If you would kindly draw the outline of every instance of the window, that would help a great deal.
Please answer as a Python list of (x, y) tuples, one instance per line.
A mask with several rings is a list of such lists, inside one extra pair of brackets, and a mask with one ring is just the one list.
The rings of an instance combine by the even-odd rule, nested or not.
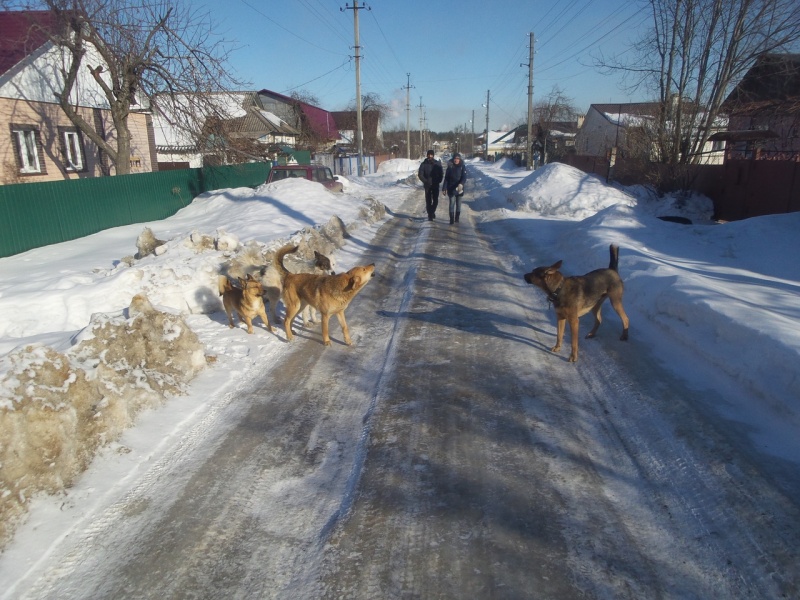
[(12, 139), (14, 143), (17, 156), (20, 173), (27, 174), (34, 174), (43, 173), (39, 156), (39, 140), (38, 131), (35, 127), (29, 126), (12, 126)]
[(59, 127), (59, 132), (62, 148), (62, 154), (64, 166), (67, 171), (82, 171), (86, 170), (86, 166), (85, 155), (83, 147), (82, 138), (78, 130), (73, 128)]

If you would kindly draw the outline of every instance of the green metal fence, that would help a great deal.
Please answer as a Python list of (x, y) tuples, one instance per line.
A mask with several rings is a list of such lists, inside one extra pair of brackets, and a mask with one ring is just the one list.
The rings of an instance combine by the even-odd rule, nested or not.
[(248, 163), (239, 165), (190, 169), (55, 182), (20, 184), (0, 186), (0, 257), (10, 256), (34, 248), (79, 238), (112, 227), (167, 218), (188, 204), (199, 194), (212, 190), (236, 187), (254, 187), (265, 182), (271, 166), (265, 163)]

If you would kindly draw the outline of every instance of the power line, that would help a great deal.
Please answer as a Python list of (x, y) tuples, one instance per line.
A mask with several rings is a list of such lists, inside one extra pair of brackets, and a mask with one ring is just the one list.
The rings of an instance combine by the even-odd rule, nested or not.
[[(639, 11), (618, 24), (616, 26), (599, 37), (558, 62), (551, 64), (547, 64), (543, 67), (539, 69), (539, 73), (555, 68), (576, 57), (577, 56), (606, 38), (625, 25), (636, 16), (638, 16), (640, 11)], [(641, 20), (643, 21), (648, 17), (646, 16)], [(638, 23), (637, 27), (642, 23)]]
[(335, 14), (330, 12), (326, 16), (323, 12), (324, 7), (322, 5), (318, 8), (312, 7), (307, 0), (300, 0), (300, 3), (313, 15), (339, 38), (346, 43), (348, 43), (348, 39), (343, 28), (338, 26), (340, 22), (335, 18)]
[(390, 51), (392, 55), (395, 59), (398, 65), (402, 70), (403, 67), (392, 46), (382, 29), (377, 19), (374, 14), (374, 11), (371, 11), (370, 14), (372, 16), (373, 20), (378, 28)]
[(271, 18), (266, 14), (245, 0), (241, 0), (244, 4), (276, 26), (301, 41), (308, 44), (313, 47), (331, 54), (342, 55), (342, 52), (335, 52), (320, 46), (308, 40), (286, 28), (280, 23)]
[(289, 92), (297, 89), (309, 84), (322, 78), (337, 70), (342, 68), (351, 62), (351, 58), (349, 56), (346, 61), (337, 67), (317, 77), (306, 82), (293, 87), (286, 90), (283, 92)]

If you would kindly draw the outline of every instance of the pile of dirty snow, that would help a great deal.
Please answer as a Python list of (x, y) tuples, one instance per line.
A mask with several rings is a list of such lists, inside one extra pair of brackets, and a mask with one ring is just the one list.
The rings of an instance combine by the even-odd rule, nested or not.
[(38, 492), (56, 493), (68, 487), (90, 462), (99, 447), (118, 438), (143, 409), (160, 405), (168, 396), (184, 392), (186, 384), (207, 365), (203, 345), (181, 316), (154, 309), (145, 295), (136, 295), (127, 310), (115, 315), (97, 313), (75, 339), (76, 344), (63, 353), (43, 345), (29, 345), (0, 358), (0, 513), (0, 543), (7, 541), (31, 497)]

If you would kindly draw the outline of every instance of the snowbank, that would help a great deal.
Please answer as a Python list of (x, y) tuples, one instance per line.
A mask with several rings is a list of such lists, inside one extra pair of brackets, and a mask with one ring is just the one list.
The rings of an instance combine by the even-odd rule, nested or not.
[(145, 295), (136, 295), (123, 315), (94, 314), (89, 326), (79, 333), (76, 345), (63, 353), (41, 345), (28, 346), (0, 359), (0, 466), (0, 543), (7, 541), (28, 501), (36, 492), (55, 493), (69, 486), (75, 477), (87, 467), (98, 447), (116, 439), (133, 421), (142, 409), (162, 404), (168, 395), (182, 393), (187, 383), (206, 365), (203, 345), (179, 315), (155, 310)]
[[(34, 493), (60, 493), (85, 469), (99, 448), (117, 439), (143, 409), (162, 404), (170, 397), (181, 393), (206, 363), (205, 349), (182, 317), (221, 312), (218, 276), (238, 268), (257, 269), (268, 264), (275, 250), (288, 242), (299, 245), (298, 259), (313, 259), (315, 250), (327, 255), (344, 246), (352, 230), (385, 218), (385, 206), (373, 198), (331, 193), (316, 183), (297, 179), (249, 188), (223, 190), (200, 196), (174, 216), (152, 224), (126, 226), (0, 260), (0, 521), (0, 548), (7, 542)], [(137, 254), (124, 255), (133, 249), (135, 239)]]
[(550, 217), (565, 217), (581, 220), (594, 215), (598, 210), (617, 204), (632, 206), (636, 202), (635, 198), (625, 191), (609, 187), (606, 183), (597, 177), (561, 163), (552, 163), (532, 172), (518, 183), (508, 189), (506, 198), (519, 210), (523, 210)]

